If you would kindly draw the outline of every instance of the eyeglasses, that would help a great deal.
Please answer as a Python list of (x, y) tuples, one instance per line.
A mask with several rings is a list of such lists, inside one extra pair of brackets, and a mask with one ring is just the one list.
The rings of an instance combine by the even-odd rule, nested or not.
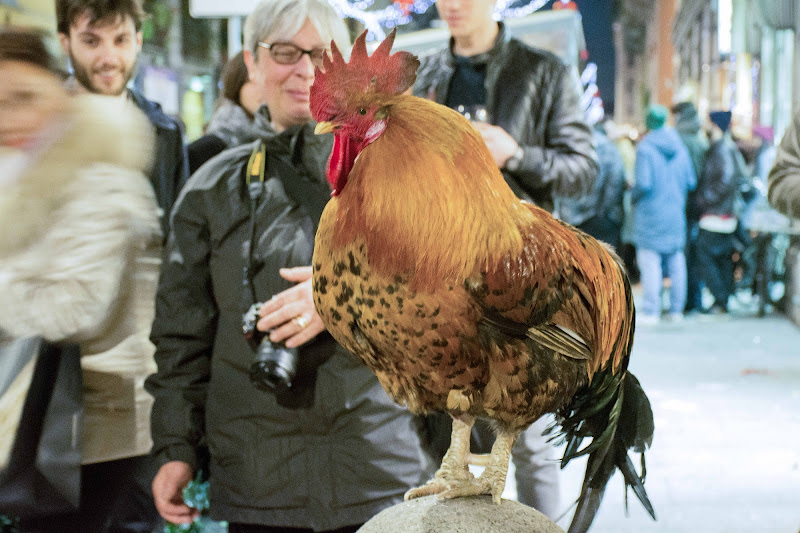
[(285, 65), (293, 65), (299, 62), (304, 54), (308, 54), (313, 65), (318, 66), (322, 66), (324, 56), (326, 52), (326, 48), (315, 48), (311, 50), (306, 50), (299, 47), (292, 43), (286, 42), (278, 42), (269, 44), (262, 42), (257, 42), (258, 46), (268, 49), (271, 57), (277, 63)]

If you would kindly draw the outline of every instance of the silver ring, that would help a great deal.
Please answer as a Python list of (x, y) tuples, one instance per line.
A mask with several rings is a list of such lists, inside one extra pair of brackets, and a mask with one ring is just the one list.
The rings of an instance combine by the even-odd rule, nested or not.
[(302, 329), (306, 328), (310, 322), (311, 321), (307, 314), (303, 313), (295, 317), (293, 320), (298, 326)]

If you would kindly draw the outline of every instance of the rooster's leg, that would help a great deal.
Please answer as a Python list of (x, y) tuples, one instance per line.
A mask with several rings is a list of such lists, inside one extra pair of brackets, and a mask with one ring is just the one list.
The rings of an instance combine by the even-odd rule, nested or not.
[(490, 455), (489, 464), (479, 478), (462, 482), (440, 494), (440, 498), (454, 498), (466, 496), (485, 494), (491, 494), (494, 503), (499, 504), (505, 485), (512, 445), (518, 433), (502, 431), (498, 433)]
[(450, 447), (443, 458), (442, 463), (432, 480), (422, 486), (408, 491), (405, 495), (405, 501), (420, 497), (445, 492), (462, 483), (473, 480), (474, 476), (469, 472), (467, 458), (469, 451), (471, 429), (475, 420), (472, 416), (464, 414), (453, 419)]

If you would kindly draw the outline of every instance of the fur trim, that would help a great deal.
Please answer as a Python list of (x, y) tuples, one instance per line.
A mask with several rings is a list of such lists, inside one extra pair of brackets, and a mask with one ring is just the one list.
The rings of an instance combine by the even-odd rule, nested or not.
[(149, 167), (153, 150), (152, 128), (144, 115), (129, 102), (111, 97), (92, 95), (75, 96), (65, 119), (67, 123), (63, 134), (24, 170), (18, 182), (0, 189), (0, 257), (5, 257), (27, 246), (48, 227), (51, 213), (70, 201), (69, 185), (77, 179), (81, 170), (98, 163), (105, 163), (125, 168), (143, 171)]

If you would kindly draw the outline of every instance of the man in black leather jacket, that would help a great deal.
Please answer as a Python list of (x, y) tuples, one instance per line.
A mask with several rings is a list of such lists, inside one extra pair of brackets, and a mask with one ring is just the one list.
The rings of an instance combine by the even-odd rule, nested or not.
[[(470, 114), (507, 182), (519, 197), (531, 201), (552, 213), (555, 195), (574, 196), (589, 193), (598, 172), (591, 132), (579, 104), (578, 82), (564, 63), (551, 53), (532, 48), (507, 34), (505, 26), (493, 19), (494, 0), (438, 0), (437, 8), (441, 17), (448, 25), (451, 35), (449, 46), (422, 59), (413, 93)], [(560, 514), (558, 472), (552, 446), (541, 434), (549, 419), (543, 418), (530, 427), (517, 441), (513, 450), (519, 501), (532, 506), (554, 519)]]
[(477, 106), (484, 106), (487, 123), (476, 123), (506, 180), (519, 197), (529, 200), (547, 210), (552, 212), (554, 191), (561, 196), (576, 196), (590, 191), (598, 171), (591, 132), (579, 103), (578, 82), (567, 66), (554, 55), (546, 51), (532, 48), (508, 34), (503, 23), (492, 19), (493, 2), (486, 0), (473, 0), (451, 9), (449, 0), (441, 0), (436, 4), (440, 14), (449, 25), (452, 37), (448, 47), (422, 58), (414, 89), (415, 95), (431, 99), (455, 109), (462, 105), (467, 112)]

